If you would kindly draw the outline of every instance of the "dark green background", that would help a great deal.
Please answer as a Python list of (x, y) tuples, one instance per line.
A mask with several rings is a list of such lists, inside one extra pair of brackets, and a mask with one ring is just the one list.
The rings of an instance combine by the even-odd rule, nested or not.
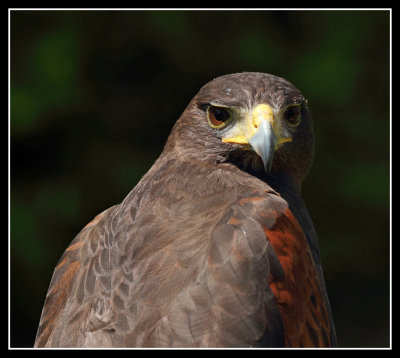
[(11, 11), (11, 148), (10, 238), (11, 248), (11, 347), (32, 346), (45, 296), (54, 267), (70, 241), (96, 214), (121, 201), (150, 167), (161, 151), (172, 126), (201, 86), (215, 77), (232, 72), (251, 71), (272, 73), (293, 82), (307, 97), (315, 120), (316, 154), (314, 165), (304, 184), (303, 193), (319, 236), (324, 273), (336, 324), (339, 347), (388, 347), (389, 341), (390, 160), (390, 120), (389, 116), (390, 72), (390, 11), (369, 11)]

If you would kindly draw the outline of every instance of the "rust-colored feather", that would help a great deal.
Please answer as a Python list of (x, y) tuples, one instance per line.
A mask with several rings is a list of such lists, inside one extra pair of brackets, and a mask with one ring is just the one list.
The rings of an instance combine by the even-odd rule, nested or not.
[(310, 250), (303, 231), (288, 208), (279, 218), (271, 229), (266, 229), (266, 236), (271, 243), (279, 259), (285, 274), (283, 278), (270, 275), (270, 286), (277, 301), (282, 318), (285, 332), (285, 345), (289, 347), (327, 347), (332, 346), (331, 331), (325, 299), (321, 293), (322, 289), (314, 265)]

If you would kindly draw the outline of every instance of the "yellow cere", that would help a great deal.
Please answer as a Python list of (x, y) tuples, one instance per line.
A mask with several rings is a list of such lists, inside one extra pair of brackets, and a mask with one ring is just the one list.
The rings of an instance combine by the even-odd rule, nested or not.
[(270, 105), (265, 104), (261, 104), (257, 106), (256, 106), (252, 112), (252, 117), (251, 115), (252, 123), (252, 136), (256, 133), (258, 128), (262, 121), (266, 120), (270, 122), (275, 132), (275, 119), (273, 110)]

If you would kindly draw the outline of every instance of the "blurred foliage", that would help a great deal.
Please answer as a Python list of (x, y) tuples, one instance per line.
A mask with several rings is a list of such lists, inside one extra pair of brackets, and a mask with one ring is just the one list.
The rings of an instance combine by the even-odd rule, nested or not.
[(315, 120), (316, 154), (313, 168), (304, 184), (303, 193), (319, 235), (324, 271), (336, 323), (339, 345), (343, 347), (381, 347), (389, 345), (389, 204), (390, 190), (389, 49), (390, 11), (366, 11), (12, 11), (11, 15), (11, 144), (11, 221), (11, 345), (17, 347), (32, 346), (46, 292), (56, 263), (68, 244), (84, 225), (102, 210), (121, 201), (150, 167), (161, 151), (172, 126), (199, 88), (214, 77), (231, 72), (252, 71), (272, 73), (290, 80), (306, 95)]

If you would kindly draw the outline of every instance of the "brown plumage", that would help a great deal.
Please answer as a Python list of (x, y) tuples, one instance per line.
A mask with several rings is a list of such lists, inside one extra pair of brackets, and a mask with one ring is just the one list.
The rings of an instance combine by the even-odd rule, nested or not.
[(193, 99), (175, 125), (160, 157), (138, 184), (121, 203), (100, 214), (81, 231), (67, 249), (55, 269), (45, 302), (35, 343), (36, 347), (318, 347), (336, 345), (335, 332), (321, 268), (317, 238), (309, 215), (300, 195), (301, 183), (311, 164), (313, 155), (313, 139), (311, 118), (304, 96), (288, 81), (271, 75), (258, 73), (240, 73), (220, 77), (205, 85)]

